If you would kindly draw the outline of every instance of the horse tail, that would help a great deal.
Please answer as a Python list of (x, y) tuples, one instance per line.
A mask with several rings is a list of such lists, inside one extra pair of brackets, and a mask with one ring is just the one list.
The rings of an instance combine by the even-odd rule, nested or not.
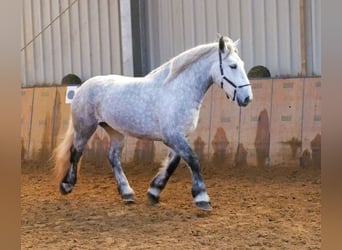
[(69, 122), (68, 128), (62, 141), (57, 147), (53, 150), (52, 157), (54, 164), (53, 172), (55, 177), (59, 184), (61, 182), (70, 166), (70, 158), (71, 154), (70, 150), (73, 143), (74, 135), (74, 127), (71, 118)]

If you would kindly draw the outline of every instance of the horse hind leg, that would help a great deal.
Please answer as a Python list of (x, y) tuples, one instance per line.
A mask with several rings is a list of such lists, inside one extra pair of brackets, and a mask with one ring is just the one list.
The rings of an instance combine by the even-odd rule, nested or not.
[(82, 151), (77, 151), (73, 145), (70, 149), (70, 166), (61, 182), (59, 187), (60, 191), (61, 194), (65, 195), (71, 192), (77, 181), (77, 166), (80, 159), (82, 155)]
[(159, 197), (161, 192), (165, 187), (171, 175), (172, 175), (179, 164), (180, 160), (180, 156), (170, 149), (169, 152), (168, 156), (164, 164), (164, 165), (153, 179), (150, 184), (150, 186), (147, 192), (147, 197), (150, 204), (157, 204), (159, 201)]
[(121, 155), (124, 144), (124, 136), (120, 133), (110, 127), (105, 123), (101, 123), (102, 128), (103, 127), (110, 137), (110, 144), (107, 156), (111, 166), (117, 185), (117, 189), (121, 197), (124, 202), (129, 203), (135, 202), (134, 191), (131, 187), (123, 170), (121, 164)]
[(61, 194), (67, 194), (71, 192), (77, 181), (77, 167), (85, 146), (87, 142), (95, 131), (97, 126), (96, 124), (91, 125), (93, 126), (83, 127), (82, 126), (82, 131), (75, 131), (73, 142), (70, 149), (70, 166), (67, 171), (64, 177), (60, 183), (59, 189)]

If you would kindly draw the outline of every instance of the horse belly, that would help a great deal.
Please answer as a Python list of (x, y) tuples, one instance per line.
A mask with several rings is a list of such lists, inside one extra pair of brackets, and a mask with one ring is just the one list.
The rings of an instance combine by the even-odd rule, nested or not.
[(161, 140), (161, 135), (160, 130), (156, 125), (149, 123), (141, 123), (137, 122), (139, 123), (131, 124), (131, 126), (122, 126), (121, 130), (124, 132), (122, 133), (124, 133), (137, 138), (155, 140)]
[(160, 128), (159, 124), (157, 120), (153, 119), (152, 115), (142, 111), (135, 114), (130, 112), (120, 112), (119, 113), (117, 109), (115, 113), (114, 111), (111, 116), (107, 118), (105, 122), (113, 128), (118, 131), (124, 134), (127, 134), (134, 137), (146, 139), (156, 140), (160, 140), (161, 138)]

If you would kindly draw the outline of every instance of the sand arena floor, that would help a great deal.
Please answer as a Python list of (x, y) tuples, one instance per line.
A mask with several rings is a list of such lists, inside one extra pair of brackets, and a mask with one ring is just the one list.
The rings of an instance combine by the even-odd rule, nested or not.
[(157, 206), (149, 206), (146, 199), (146, 191), (150, 181), (157, 171), (159, 166), (139, 166), (123, 164), (131, 185), (136, 193), (136, 203), (128, 205), (121, 202), (110, 169), (106, 167), (96, 168), (86, 163), (82, 167), (78, 182), (72, 193), (66, 196), (60, 195), (56, 186), (51, 180), (51, 175), (44, 163), (23, 163), (21, 181), (21, 241), (22, 249), (321, 249), (321, 170), (301, 169), (297, 167), (279, 167), (260, 170), (252, 167), (241, 169), (203, 166), (203, 175), (213, 206), (213, 212), (200, 212), (192, 203), (190, 192), (191, 185), (189, 172), (184, 164), (179, 166), (161, 195), (161, 204)]

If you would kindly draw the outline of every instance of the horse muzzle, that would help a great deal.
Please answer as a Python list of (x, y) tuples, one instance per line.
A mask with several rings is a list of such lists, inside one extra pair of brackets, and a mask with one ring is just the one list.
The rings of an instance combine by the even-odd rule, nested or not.
[(237, 98), (237, 102), (239, 106), (246, 107), (252, 100), (248, 95), (246, 98), (242, 100), (239, 98)]

